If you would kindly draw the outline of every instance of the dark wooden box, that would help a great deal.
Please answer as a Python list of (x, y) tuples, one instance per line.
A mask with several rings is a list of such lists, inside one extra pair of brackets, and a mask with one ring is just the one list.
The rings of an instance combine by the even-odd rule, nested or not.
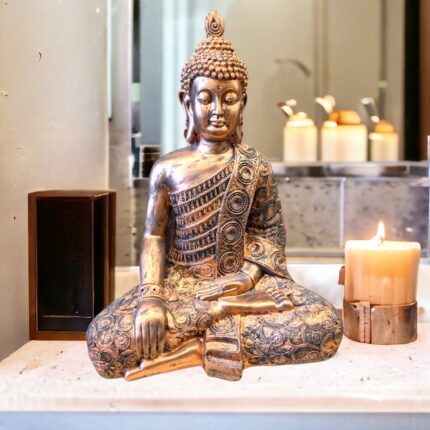
[(77, 191), (55, 190), (29, 193), (28, 207), (29, 241), (29, 299), (30, 339), (45, 340), (85, 340), (85, 332), (92, 318), (113, 300), (114, 290), (115, 244), (115, 218), (116, 194), (112, 191), (99, 191), (87, 190)]

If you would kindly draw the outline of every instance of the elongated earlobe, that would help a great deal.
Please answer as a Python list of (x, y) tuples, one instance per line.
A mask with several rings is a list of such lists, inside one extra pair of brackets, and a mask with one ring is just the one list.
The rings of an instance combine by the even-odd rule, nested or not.
[(186, 125), (186, 129), (184, 131), (184, 135), (187, 141), (191, 144), (192, 144), (197, 141), (197, 132), (196, 134), (194, 123), (192, 115), (191, 117), (187, 117)]
[(197, 133), (196, 133), (194, 124), (193, 117), (190, 106), (191, 101), (189, 95), (184, 91), (179, 91), (179, 97), (180, 101), (184, 109), (186, 116), (186, 120), (184, 134), (185, 139), (191, 144), (196, 142), (197, 138)]
[(243, 109), (246, 103), (246, 95), (245, 95), (243, 103), (241, 107), (241, 109), (238, 123), (234, 133), (233, 134), (230, 139), (231, 143), (236, 145), (241, 143), (243, 136), (242, 128), (243, 124)]

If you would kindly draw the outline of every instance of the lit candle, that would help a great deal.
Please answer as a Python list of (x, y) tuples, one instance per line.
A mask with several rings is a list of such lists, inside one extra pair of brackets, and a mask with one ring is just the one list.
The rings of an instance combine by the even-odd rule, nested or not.
[(420, 257), (420, 244), (416, 242), (396, 241), (384, 241), (384, 225), (380, 221), (377, 236), (370, 240), (355, 240), (347, 241), (345, 247), (345, 300), (349, 302), (362, 301), (369, 301), (371, 305), (394, 305), (409, 304), (416, 301), (417, 276)]

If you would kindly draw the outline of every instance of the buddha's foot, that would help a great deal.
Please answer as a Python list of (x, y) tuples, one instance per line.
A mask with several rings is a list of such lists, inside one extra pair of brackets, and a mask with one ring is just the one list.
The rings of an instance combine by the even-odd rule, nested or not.
[(181, 347), (174, 351), (160, 355), (154, 359), (142, 359), (139, 365), (125, 371), (124, 377), (127, 381), (131, 381), (153, 375), (196, 366), (202, 364), (202, 344), (200, 339), (196, 338), (184, 343)]
[(273, 312), (279, 312), (291, 310), (294, 306), (288, 297), (284, 293), (277, 291), (271, 293), (252, 290), (246, 293), (236, 296), (229, 296), (218, 299), (216, 303), (219, 315), (223, 316), (239, 314), (263, 314)]
[(142, 360), (139, 366), (128, 369), (124, 372), (124, 377), (127, 381), (131, 381), (139, 379), (150, 375), (147, 375), (144, 371), (144, 360)]
[(164, 373), (173, 369), (166, 370), (158, 361), (160, 361), (156, 359), (152, 360), (148, 360), (142, 359), (139, 365), (133, 368), (126, 370), (124, 374), (124, 380), (131, 381), (154, 375), (161, 373)]

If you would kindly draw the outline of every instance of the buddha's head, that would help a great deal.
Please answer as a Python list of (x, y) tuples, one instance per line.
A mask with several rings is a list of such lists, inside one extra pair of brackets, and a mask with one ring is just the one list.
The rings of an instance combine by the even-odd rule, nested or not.
[(187, 116), (185, 136), (189, 143), (195, 143), (201, 138), (211, 141), (229, 141), (234, 144), (240, 143), (242, 136), (241, 126), (243, 109), (246, 103), (246, 91), (248, 80), (248, 74), (245, 65), (241, 59), (237, 57), (231, 43), (222, 37), (224, 30), (224, 21), (218, 12), (213, 11), (206, 17), (205, 24), (207, 36), (197, 47), (194, 53), (183, 67), (181, 77), (181, 89), (179, 96)]

